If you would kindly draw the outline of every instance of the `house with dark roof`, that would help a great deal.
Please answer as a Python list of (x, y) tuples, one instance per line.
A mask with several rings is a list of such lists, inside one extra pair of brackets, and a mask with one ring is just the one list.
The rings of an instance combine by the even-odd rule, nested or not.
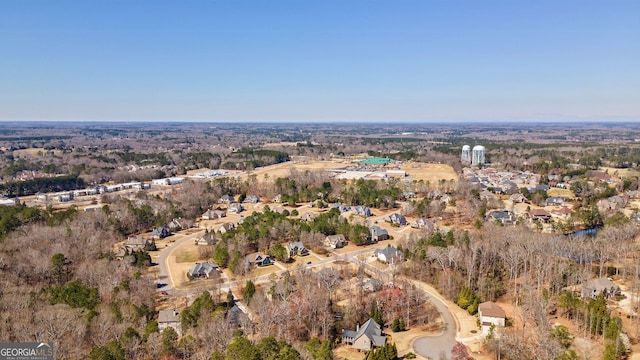
[(590, 297), (596, 299), (601, 293), (607, 299), (620, 295), (621, 291), (620, 287), (608, 278), (597, 278), (589, 281), (582, 286), (582, 297), (585, 298)]
[(515, 217), (512, 213), (506, 210), (497, 210), (489, 213), (489, 218), (499, 222), (503, 224), (504, 225), (511, 224), (515, 223), (516, 218)]
[(166, 226), (161, 226), (156, 228), (152, 231), (151, 236), (152, 239), (156, 238), (161, 239), (167, 237), (171, 235), (171, 233), (170, 229)]
[(393, 213), (384, 218), (384, 220), (391, 223), (392, 224), (394, 224), (402, 226), (407, 225), (407, 221), (405, 217), (402, 214), (398, 213)]
[(342, 330), (342, 344), (352, 345), (352, 348), (362, 351), (368, 351), (376, 347), (384, 346), (386, 342), (386, 337), (382, 334), (381, 325), (378, 324), (371, 318), (361, 325), (358, 325), (355, 331), (351, 330)]
[(271, 265), (272, 261), (269, 255), (266, 255), (260, 252), (256, 252), (248, 255), (245, 257), (245, 261), (251, 266), (262, 266)]
[(359, 205), (354, 208), (353, 207), (353, 212), (357, 215), (363, 216), (364, 217), (368, 217), (372, 216), (372, 212), (371, 212), (370, 208), (362, 205)]
[(389, 234), (387, 230), (382, 228), (378, 226), (372, 226), (370, 229), (371, 241), (375, 242), (389, 239)]
[(478, 314), (482, 328), (482, 335), (488, 336), (490, 333), (492, 327), (500, 326), (505, 327), (506, 313), (500, 306), (493, 302), (489, 301), (479, 304), (478, 309)]
[(192, 268), (188, 272), (191, 278), (199, 278), (204, 277), (209, 278), (211, 274), (218, 270), (218, 266), (211, 262), (207, 262), (201, 263), (196, 262)]

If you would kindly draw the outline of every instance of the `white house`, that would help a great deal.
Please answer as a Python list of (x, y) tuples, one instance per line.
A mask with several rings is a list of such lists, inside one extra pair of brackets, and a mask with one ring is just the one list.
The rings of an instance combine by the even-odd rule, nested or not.
[(490, 301), (479, 304), (478, 310), (478, 314), (482, 328), (482, 333), (484, 336), (488, 336), (490, 332), (492, 327), (504, 327), (505, 325), (506, 314), (502, 308), (493, 302)]

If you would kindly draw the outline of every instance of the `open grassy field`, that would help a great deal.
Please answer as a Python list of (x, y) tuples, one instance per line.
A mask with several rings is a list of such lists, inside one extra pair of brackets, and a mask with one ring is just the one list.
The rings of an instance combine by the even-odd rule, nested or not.
[(640, 172), (636, 170), (632, 169), (623, 169), (607, 167), (600, 167), (599, 170), (605, 172), (609, 173), (607, 174), (618, 176), (622, 178), (635, 177), (640, 177)]
[(12, 154), (16, 157), (24, 158), (25, 157), (41, 157), (48, 153), (53, 153), (53, 155), (60, 155), (62, 152), (62, 150), (47, 150), (43, 148), (27, 148), (29, 149), (24, 149), (14, 150)]
[[(239, 177), (246, 180), (250, 175), (254, 175), (260, 181), (267, 179), (273, 180), (277, 178), (290, 176), (292, 172), (296, 172), (300, 173), (342, 168), (354, 164), (354, 160), (348, 159), (316, 160), (309, 159), (305, 157), (296, 157), (294, 161), (268, 166), (244, 173)], [(401, 165), (401, 169), (406, 171), (413, 179), (418, 181), (422, 180), (426, 182), (436, 183), (442, 180), (448, 181), (451, 180), (457, 181), (458, 176), (453, 168), (446, 164), (423, 163), (417, 162), (409, 162)]]
[(568, 198), (575, 199), (575, 195), (574, 194), (571, 190), (567, 189), (553, 188), (552, 186), (547, 192), (547, 194), (551, 197), (564, 197)]

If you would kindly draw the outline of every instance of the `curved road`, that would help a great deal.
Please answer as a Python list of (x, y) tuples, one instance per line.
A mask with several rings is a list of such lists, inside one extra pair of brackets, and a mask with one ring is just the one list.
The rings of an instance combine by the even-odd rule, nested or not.
[(415, 340), (412, 345), (416, 353), (423, 357), (435, 360), (440, 358), (444, 354), (448, 360), (451, 354), (451, 350), (456, 343), (457, 326), (452, 314), (449, 312), (447, 304), (433, 294), (427, 291), (430, 296), (429, 300), (431, 301), (440, 313), (443, 319), (444, 327), (443, 332), (438, 335), (421, 337)]
[[(444, 328), (442, 334), (431, 336), (424, 336), (417, 339), (413, 342), (412, 346), (417, 354), (425, 358), (436, 360), (441, 358), (443, 354), (448, 358), (451, 354), (451, 350), (456, 343), (457, 327), (457, 323), (449, 310), (445, 300), (434, 290), (416, 285), (429, 295), (429, 299), (439, 312), (443, 318)], [(168, 264), (168, 259), (176, 248), (188, 241), (194, 241), (194, 239), (202, 235), (204, 231), (186, 236), (177, 241), (167, 248), (163, 249), (158, 257), (159, 271), (158, 284), (167, 284), (162, 286), (161, 290), (168, 291), (174, 289), (175, 283), (171, 276), (171, 274)], [(361, 262), (357, 257), (362, 254), (369, 253), (376, 249), (368, 248), (344, 254), (334, 255), (315, 262), (311, 266), (313, 267), (341, 260), (345, 260), (357, 264), (361, 264)], [(241, 280), (230, 282), (227, 278), (220, 289), (224, 291), (234, 286), (242, 286), (246, 280)], [(379, 277), (389, 277), (389, 274), (377, 268), (370, 265), (365, 265), (367, 270)], [(252, 279), (256, 284), (268, 282), (271, 275), (267, 274)], [(274, 273), (279, 276), (287, 270), (280, 270)], [(179, 289), (171, 292), (176, 294), (184, 292)], [(412, 283), (416, 283), (407, 278)], [(398, 231), (395, 232), (400, 235)]]

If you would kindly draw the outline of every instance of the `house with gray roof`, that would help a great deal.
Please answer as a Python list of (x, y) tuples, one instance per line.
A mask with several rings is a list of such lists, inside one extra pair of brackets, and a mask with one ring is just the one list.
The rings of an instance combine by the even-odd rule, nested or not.
[(391, 223), (392, 224), (394, 224), (402, 226), (407, 225), (407, 221), (405, 217), (402, 214), (398, 213), (393, 213), (384, 218), (384, 220)]
[(255, 195), (247, 195), (243, 202), (246, 203), (258, 203), (259, 201), (259, 197)]
[(226, 217), (226, 215), (225, 211), (221, 210), (216, 210), (210, 209), (202, 215), (202, 219), (205, 220), (211, 220)]
[(378, 226), (372, 226), (370, 229), (371, 241), (375, 242), (389, 239), (389, 234), (387, 230), (382, 228)]
[(169, 327), (173, 328), (179, 336), (182, 334), (181, 329), (182, 331), (181, 323), (180, 312), (175, 310), (160, 310), (158, 317), (158, 327), (160, 332)]
[(376, 347), (384, 346), (386, 342), (386, 337), (382, 334), (381, 325), (377, 324), (371, 317), (368, 321), (361, 325), (358, 325), (355, 331), (351, 330), (342, 330), (342, 343), (344, 344), (351, 345), (353, 349), (368, 351)]
[(353, 207), (353, 212), (357, 215), (363, 216), (364, 217), (368, 217), (372, 216), (372, 212), (371, 212), (370, 208), (362, 205), (359, 205), (354, 208)]
[(426, 229), (432, 233), (435, 229), (435, 224), (426, 218), (425, 217), (421, 217), (412, 222), (410, 226), (413, 228), (422, 229)]
[(339, 203), (334, 203), (329, 207), (334, 208), (338, 208), (341, 213), (347, 212), (351, 210), (351, 207), (346, 205), (343, 205)]
[(298, 256), (305, 256), (309, 254), (309, 253), (308, 249), (306, 249), (302, 242), (298, 241), (296, 242), (291, 242), (286, 244), (285, 246), (289, 254), (289, 257)]
[(166, 226), (161, 226), (156, 228), (152, 231), (151, 236), (152, 239), (156, 238), (161, 239), (167, 237), (171, 235), (171, 230)]
[(621, 290), (619, 286), (614, 283), (611, 279), (607, 278), (597, 278), (599, 279), (594, 279), (584, 284), (582, 288), (582, 298), (590, 297), (595, 299), (602, 293), (606, 299), (612, 298), (621, 294)]
[(234, 203), (236, 202), (234, 197), (230, 195), (226, 194), (227, 195), (223, 195), (219, 200), (219, 203), (229, 204)]
[(218, 270), (218, 266), (211, 262), (207, 262), (201, 263), (196, 262), (192, 268), (188, 272), (191, 278), (199, 278), (204, 277), (209, 278), (212, 273)]
[(515, 223), (516, 218), (515, 217), (510, 211), (506, 210), (497, 210), (490, 212), (488, 216), (489, 218), (499, 222), (504, 225), (511, 224)]
[(375, 249), (374, 255), (381, 261), (387, 263), (396, 263), (403, 259), (403, 253), (396, 248), (391, 246), (387, 246), (386, 248), (382, 249)]
[(346, 246), (346, 240), (343, 234), (337, 234), (335, 235), (330, 235), (325, 238), (325, 245), (334, 249), (341, 248), (345, 246)]
[(228, 208), (227, 211), (229, 213), (239, 213), (245, 210), (241, 203), (231, 203)]

